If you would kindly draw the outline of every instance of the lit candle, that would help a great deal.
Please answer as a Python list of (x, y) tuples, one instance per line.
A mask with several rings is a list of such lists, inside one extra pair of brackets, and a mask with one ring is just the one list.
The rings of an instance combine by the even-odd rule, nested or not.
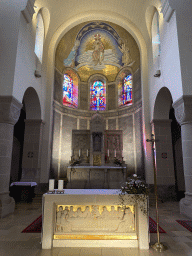
[(108, 158), (109, 156), (109, 148), (108, 150)]
[(54, 182), (55, 180), (54, 179), (50, 179), (49, 182), (49, 191), (53, 191), (54, 189)]
[(114, 152), (114, 157), (116, 157), (116, 148)]
[(58, 191), (62, 191), (63, 189), (63, 180), (59, 180), (58, 183)]
[(79, 148), (79, 158), (81, 154), (81, 150)]

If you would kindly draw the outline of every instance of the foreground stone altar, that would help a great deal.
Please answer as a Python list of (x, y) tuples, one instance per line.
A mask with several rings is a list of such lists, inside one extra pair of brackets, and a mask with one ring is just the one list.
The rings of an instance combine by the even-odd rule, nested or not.
[[(120, 190), (112, 189), (104, 190), (106, 189), (94, 189), (90, 190), (78, 189), (66, 189), (63, 194), (44, 194), (43, 199), (42, 237), (42, 249), (49, 249), (53, 247), (138, 247), (141, 249), (149, 249), (149, 244), (148, 221), (148, 216), (141, 211), (141, 202), (133, 203), (133, 197), (136, 195), (124, 195), (124, 208), (119, 197)], [(143, 203), (146, 208), (147, 206), (147, 199)]]

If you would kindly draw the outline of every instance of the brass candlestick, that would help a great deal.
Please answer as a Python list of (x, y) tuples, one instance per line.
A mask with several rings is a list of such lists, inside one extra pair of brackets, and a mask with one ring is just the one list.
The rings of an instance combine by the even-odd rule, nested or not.
[(156, 170), (155, 153), (155, 142), (158, 141), (154, 139), (154, 134), (151, 135), (152, 139), (150, 140), (148, 139), (145, 141), (153, 143), (152, 144), (153, 158), (153, 162), (154, 178), (154, 186), (155, 190), (156, 206), (156, 215), (157, 231), (157, 242), (155, 244), (151, 245), (152, 248), (159, 252), (160, 252), (164, 251), (168, 249), (167, 246), (166, 246), (161, 243), (160, 242), (159, 224), (159, 220), (158, 207), (158, 202), (157, 185), (157, 181)]

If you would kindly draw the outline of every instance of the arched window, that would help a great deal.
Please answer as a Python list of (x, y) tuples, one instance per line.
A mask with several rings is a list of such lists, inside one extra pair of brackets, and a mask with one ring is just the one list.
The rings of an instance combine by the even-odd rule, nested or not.
[(91, 83), (90, 90), (90, 109), (93, 110), (105, 110), (106, 108), (106, 84), (103, 82), (99, 80), (96, 80)]
[(154, 62), (158, 57), (159, 55), (160, 57), (160, 43), (159, 26), (159, 16), (157, 11), (156, 11), (153, 17), (152, 24), (152, 42), (153, 58)]
[(131, 105), (132, 103), (132, 75), (130, 74), (126, 75), (125, 75), (123, 79), (119, 82), (118, 87), (118, 106)]
[(72, 77), (68, 74), (64, 74), (63, 87), (63, 104), (64, 106), (75, 107), (77, 108), (78, 104), (78, 85), (75, 83), (74, 82)]
[(34, 51), (40, 62), (42, 63), (43, 48), (44, 36), (44, 24), (43, 19), (41, 13), (38, 13), (37, 18), (36, 34), (35, 43), (35, 49)]

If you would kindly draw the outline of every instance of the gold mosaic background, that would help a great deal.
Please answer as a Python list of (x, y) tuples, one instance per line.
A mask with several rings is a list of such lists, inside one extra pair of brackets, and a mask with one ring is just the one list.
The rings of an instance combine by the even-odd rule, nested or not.
[[(91, 23), (89, 22), (85, 22), (87, 23), (83, 23), (76, 26), (66, 33), (60, 41), (56, 50), (55, 67), (61, 72), (63, 72), (65, 68), (63, 62), (68, 56), (71, 50), (74, 45), (75, 39), (78, 33), (86, 24)], [(136, 62), (132, 65), (132, 69), (134, 73), (139, 67), (140, 65), (140, 58), (139, 49), (136, 42), (132, 36), (123, 28), (115, 24), (108, 22), (106, 22), (114, 28), (119, 35), (126, 43), (126, 44), (129, 48), (131, 57), (133, 61), (135, 61)], [(81, 81), (86, 82), (90, 76), (96, 73), (102, 74), (106, 76), (108, 80), (108, 82), (113, 82), (115, 79), (120, 69), (118, 67), (111, 65), (106, 65), (106, 68), (102, 70), (94, 70), (89, 68), (85, 66), (79, 68), (78, 73), (80, 77)], [(90, 40), (90, 45), (87, 45), (87, 50), (91, 49), (91, 42)], [(105, 43), (105, 49), (109, 48), (106, 46), (108, 46), (107, 42), (103, 41)]]

